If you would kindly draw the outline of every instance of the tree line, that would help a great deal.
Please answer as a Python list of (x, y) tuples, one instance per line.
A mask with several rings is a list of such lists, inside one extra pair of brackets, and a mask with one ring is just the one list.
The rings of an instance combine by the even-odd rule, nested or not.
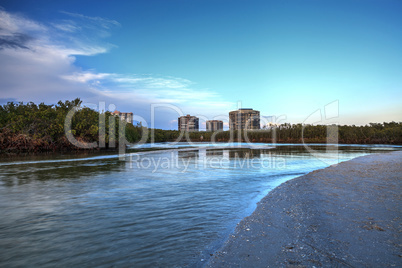
[(314, 125), (292, 124), (287, 123), (265, 129), (242, 131), (224, 131), (216, 133), (208, 132), (197, 132), (189, 133), (189, 136), (192, 141), (210, 141), (212, 140), (220, 142), (235, 141), (249, 142), (282, 143), (330, 143), (353, 144), (402, 144), (402, 122), (386, 122), (382, 123), (371, 123), (365, 126), (345, 125)]
[[(74, 138), (77, 142), (86, 143), (99, 142), (100, 138), (105, 140), (105, 148), (108, 148), (111, 140), (118, 145), (118, 135), (121, 131), (119, 127), (120, 119), (109, 112), (102, 112), (105, 123), (100, 122), (100, 113), (87, 107), (81, 107), (82, 101), (78, 98), (71, 101), (60, 101), (55, 105), (48, 105), (41, 103), (38, 105), (32, 102), (25, 103), (19, 102), (20, 103), (9, 102), (5, 105), (0, 106), (0, 151), (5, 152), (17, 152), (62, 151), (79, 150), (80, 148), (71, 143), (66, 136), (65, 123), (69, 113), (74, 107), (80, 107), (71, 118), (71, 127), (70, 131)], [(134, 142), (140, 139), (142, 132), (142, 127), (129, 124), (125, 124), (125, 137), (128, 142)], [(104, 125), (104, 131), (100, 133), (100, 126)]]
[(30, 151), (34, 152), (43, 151), (77, 150), (82, 148), (76, 146), (66, 137), (65, 124), (66, 118), (73, 107), (80, 107), (71, 117), (71, 129), (69, 130), (76, 141), (83, 143), (92, 143), (103, 144), (105, 149), (116, 148), (119, 142), (130, 143), (135, 143), (141, 140), (145, 142), (189, 141), (196, 142), (226, 142), (230, 141), (235, 142), (241, 141), (245, 142), (312, 143), (374, 144), (402, 144), (402, 122), (372, 123), (364, 126), (346, 125), (337, 126), (292, 124), (287, 123), (277, 126), (271, 126), (265, 129), (244, 131), (192, 132), (185, 133), (175, 130), (149, 129), (142, 127), (140, 123), (136, 125), (125, 123), (123, 128), (120, 119), (109, 112), (99, 111), (81, 106), (82, 101), (78, 98), (71, 101), (60, 101), (55, 105), (37, 104), (30, 102), (25, 104), (21, 102), (17, 103), (10, 102), (0, 107), (0, 152), (13, 152)]

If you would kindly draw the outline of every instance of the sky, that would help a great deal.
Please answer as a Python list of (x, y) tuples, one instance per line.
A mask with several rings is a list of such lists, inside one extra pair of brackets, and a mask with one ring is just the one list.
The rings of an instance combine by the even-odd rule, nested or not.
[(261, 112), (261, 123), (311, 123), (322, 124), (333, 123), (363, 125), (373, 122), (402, 121), (402, 15), (402, 0), (276, 0), (180, 0), (108, 1), (0, 0), (0, 104), (19, 101), (54, 104), (61, 100), (71, 100), (79, 97), (88, 106), (98, 109), (118, 110), (122, 112), (133, 112), (137, 120), (148, 126), (165, 129), (177, 129), (177, 116), (188, 114), (200, 116), (201, 129), (205, 128), (205, 120), (219, 119), (224, 121), (227, 129), (228, 112), (240, 108), (252, 108)]

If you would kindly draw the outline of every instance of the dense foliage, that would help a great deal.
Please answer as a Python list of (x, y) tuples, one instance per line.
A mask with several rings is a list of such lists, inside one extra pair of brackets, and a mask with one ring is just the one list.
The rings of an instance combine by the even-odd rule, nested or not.
[(402, 122), (392, 122), (388, 123), (371, 123), (365, 126), (345, 125), (338, 126), (334, 125), (313, 125), (291, 124), (287, 123), (266, 129), (244, 131), (240, 132), (236, 131), (225, 131), (214, 134), (210, 132), (199, 132), (189, 133), (190, 139), (194, 141), (209, 141), (212, 139), (215, 141), (241, 141), (260, 142), (297, 143), (331, 143), (354, 144), (402, 144)]
[[(284, 124), (259, 130), (247, 131), (194, 132), (182, 133), (176, 130), (146, 129), (139, 124), (135, 126), (127, 123), (121, 128), (120, 120), (109, 112), (101, 113), (86, 107), (82, 107), (74, 113), (71, 119), (71, 133), (75, 140), (82, 143), (91, 143), (96, 142), (96, 147), (108, 148), (117, 146), (119, 142), (132, 143), (140, 141), (143, 134), (147, 136), (142, 140), (146, 142), (185, 141), (214, 141), (218, 142), (237, 141), (295, 143), (327, 143), (366, 144), (402, 144), (402, 123), (393, 122), (387, 123), (374, 123), (364, 126), (332, 126), (320, 125)], [(65, 129), (65, 121), (71, 109), (81, 105), (81, 99), (76, 99), (72, 101), (59, 101), (57, 105), (46, 105), (42, 103), (38, 105), (31, 102), (24, 104), (10, 102), (0, 107), (0, 151), (39, 151), (80, 149), (67, 139)]]
[[(38, 151), (79, 149), (68, 140), (65, 134), (65, 120), (70, 110), (74, 107), (80, 107), (82, 101), (78, 98), (72, 101), (59, 101), (57, 105), (46, 105), (43, 103), (37, 105), (31, 102), (26, 104), (10, 102), (0, 107), (0, 151)], [(107, 148), (111, 139), (110, 134), (113, 134), (115, 143), (118, 144), (119, 122), (119, 118), (114, 116), (109, 111), (100, 116), (99, 112), (86, 107), (82, 107), (73, 114), (71, 122), (71, 132), (76, 140), (83, 143), (99, 142), (99, 126), (105, 125), (104, 135), (102, 137), (105, 141), (105, 147)], [(131, 124), (125, 124), (126, 139), (130, 142), (138, 141), (141, 136), (141, 127), (134, 126)], [(100, 119), (104, 118), (105, 123), (100, 125)], [(114, 126), (114, 129), (109, 129), (109, 125)]]

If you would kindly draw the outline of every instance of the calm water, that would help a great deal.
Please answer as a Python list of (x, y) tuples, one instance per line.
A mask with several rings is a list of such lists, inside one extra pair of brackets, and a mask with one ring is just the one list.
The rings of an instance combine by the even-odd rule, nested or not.
[[(0, 161), (0, 267), (38, 266), (43, 267), (89, 266), (110, 267), (169, 267), (202, 266), (213, 252), (220, 247), (239, 221), (254, 210), (257, 202), (273, 188), (285, 181), (317, 169), (369, 153), (387, 151), (401, 148), (382, 146), (341, 146), (339, 151), (326, 151), (324, 146), (312, 146), (316, 155), (312, 155), (299, 145), (282, 145), (272, 149), (214, 149), (196, 148), (135, 154), (127, 157), (122, 161), (116, 155), (96, 156), (48, 156), (6, 159)], [(165, 144), (158, 146), (171, 147)]]

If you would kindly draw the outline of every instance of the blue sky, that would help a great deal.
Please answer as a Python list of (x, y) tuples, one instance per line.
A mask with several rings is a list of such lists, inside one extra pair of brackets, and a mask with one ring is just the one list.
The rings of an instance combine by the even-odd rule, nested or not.
[[(258, 109), (267, 121), (298, 123), (306, 122), (351, 124), (362, 125), (371, 122), (402, 121), (402, 1), (396, 0), (259, 1), (228, 0), (98, 1), (42, 1), (0, 0), (0, 99), (3, 103), (9, 100), (54, 103), (58, 101), (78, 97), (88, 104), (97, 104), (101, 101), (124, 112), (133, 112), (151, 125), (151, 110), (155, 105), (154, 127), (175, 130), (179, 113), (198, 115), (203, 119), (218, 119), (227, 120), (228, 112), (240, 106)], [(325, 106), (337, 115), (331, 120), (325, 121)], [(317, 110), (322, 111), (322, 117), (308, 117)]]

